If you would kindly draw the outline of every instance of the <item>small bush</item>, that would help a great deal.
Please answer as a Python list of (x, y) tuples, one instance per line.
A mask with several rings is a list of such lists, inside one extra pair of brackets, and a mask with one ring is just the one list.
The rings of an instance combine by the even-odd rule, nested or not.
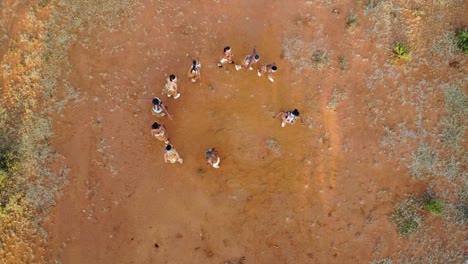
[(458, 33), (456, 37), (457, 39), (457, 46), (466, 54), (468, 54), (468, 29), (463, 29)]
[(355, 27), (359, 24), (358, 21), (357, 15), (355, 14), (350, 15), (347, 19), (346, 24), (346, 29), (349, 30)]
[(418, 231), (422, 223), (422, 219), (418, 212), (419, 208), (419, 204), (415, 198), (411, 196), (411, 198), (406, 199), (396, 206), (394, 213), (390, 217), (391, 222), (395, 224), (399, 233), (405, 236), (408, 236)]
[(397, 43), (393, 49), (391, 55), (391, 57), (395, 60), (409, 60), (411, 59), (411, 55), (406, 46), (407, 45), (405, 45), (401, 43)]
[(316, 49), (312, 54), (311, 59), (314, 64), (315, 64), (316, 68), (320, 69), (323, 68), (323, 65), (329, 62), (330, 59), (329, 58), (326, 51), (322, 49)]
[(422, 200), (422, 204), (423, 208), (431, 212), (432, 214), (437, 215), (442, 215), (443, 213), (443, 207), (444, 205), (442, 201), (438, 199), (437, 200), (434, 193), (427, 191), (423, 194)]
[(435, 199), (431, 199), (424, 202), (424, 208), (432, 213), (432, 214), (437, 215), (442, 215), (443, 213), (443, 204), (441, 200)]
[(12, 152), (8, 151), (6, 152), (0, 151), (0, 170), (2, 170), (7, 173), (15, 170), (16, 164), (16, 155)]
[(345, 58), (341, 57), (339, 59), (340, 69), (342, 70), (346, 70), (348, 68), (347, 65), (347, 60), (346, 62)]

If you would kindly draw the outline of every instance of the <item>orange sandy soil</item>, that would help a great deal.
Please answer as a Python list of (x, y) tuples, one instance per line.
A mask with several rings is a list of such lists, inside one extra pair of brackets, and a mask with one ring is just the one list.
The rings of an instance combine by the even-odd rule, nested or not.
[[(388, 218), (395, 204), (407, 194), (421, 194), (426, 184), (410, 177), (409, 172), (381, 151), (379, 143), (384, 134), (381, 127), (370, 126), (372, 111), (366, 104), (366, 77), (374, 71), (371, 61), (376, 40), (362, 29), (372, 23), (363, 17), (358, 28), (351, 34), (344, 29), (348, 11), (357, 5), (354, 1), (343, 1), (337, 5), (309, 4), (303, 1), (176, 1), (147, 1), (135, 5), (135, 19), (125, 21), (112, 33), (98, 26), (87, 41), (77, 41), (70, 50), (71, 82), (79, 91), (81, 100), (54, 117), (54, 148), (65, 157), (70, 168), (69, 183), (52, 211), (48, 223), (48, 261), (68, 263), (220, 263), (245, 257), (247, 263), (368, 263), (372, 260), (385, 258), (405, 249), (407, 241), (401, 238)], [(284, 38), (296, 34), (327, 49), (331, 61), (321, 70), (312, 70), (296, 73), (282, 55), (281, 44)], [(216, 63), (226, 44), (232, 48), (238, 62), (256, 46), (263, 63), (276, 62), (279, 68), (274, 84), (257, 76), (254, 71), (235, 71), (233, 67), (217, 68)], [(150, 126), (156, 119), (150, 114), (151, 102), (143, 99), (160, 95), (174, 119), (158, 119), (166, 126), (172, 143), (184, 159), (184, 164), (164, 164), (164, 145), (150, 136)], [(298, 108), (307, 123), (281, 128), (279, 119), (271, 120), (277, 111)], [(176, 100), (162, 97), (161, 92), (166, 76), (173, 72), (179, 77), (181, 97)], [(193, 84), (185, 77), (191, 62), (187, 54), (199, 58), (202, 65), (202, 82)], [(206, 166), (204, 150), (215, 146), (222, 159), (220, 170)], [(327, 108), (335, 86), (339, 87), (349, 95), (334, 110)], [(350, 69), (343, 71), (337, 61), (340, 56), (346, 57)], [(380, 54), (376, 63), (381, 64), (388, 59), (388, 54)], [(405, 115), (405, 111), (395, 111), (395, 119)], [(409, 146), (404, 152), (411, 152), (415, 146)], [(342, 13), (332, 14), (337, 7)]]

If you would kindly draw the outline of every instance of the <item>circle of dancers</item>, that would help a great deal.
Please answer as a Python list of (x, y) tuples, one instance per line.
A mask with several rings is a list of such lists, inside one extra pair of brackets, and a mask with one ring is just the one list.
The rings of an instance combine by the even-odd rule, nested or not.
[[(183, 163), (183, 159), (169, 140), (168, 133), (165, 126), (156, 120), (151, 127), (151, 134), (159, 141), (164, 142), (165, 146), (164, 159), (165, 163)], [(223, 48), (223, 54), (217, 64), (219, 68), (225, 67), (229, 64), (234, 66), (237, 71), (242, 69), (253, 70), (253, 65), (259, 61), (260, 57), (255, 47), (251, 54), (246, 55), (240, 64), (235, 64), (231, 48), (228, 46)], [(178, 89), (178, 80), (175, 74), (170, 74), (165, 85), (162, 90), (162, 95), (168, 98), (178, 99), (181, 95)], [(304, 126), (303, 120), (298, 109), (286, 111), (281, 111), (271, 118), (275, 119), (280, 115), (282, 120), (281, 126), (283, 127), (287, 124), (293, 124), (299, 119)], [(165, 117), (173, 119), (163, 102), (159, 97), (153, 97), (152, 102), (153, 106), (151, 110), (152, 115), (160, 118)], [(279, 69), (275, 63), (263, 64), (256, 70), (259, 77), (266, 75), (269, 81), (274, 82), (273, 74)], [(214, 168), (219, 169), (221, 160), (218, 151), (214, 148), (210, 148), (205, 151), (205, 157), (208, 165)], [(194, 83), (201, 80), (201, 63), (196, 59), (192, 59), (192, 64), (188, 72), (187, 77)]]

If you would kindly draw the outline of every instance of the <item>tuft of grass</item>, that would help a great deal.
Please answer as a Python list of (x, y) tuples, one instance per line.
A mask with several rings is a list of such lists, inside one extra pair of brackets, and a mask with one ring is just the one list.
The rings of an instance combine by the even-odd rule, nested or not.
[(39, 8), (43, 8), (47, 6), (49, 2), (49, 0), (39, 0), (38, 4), (37, 4)]
[(459, 31), (456, 36), (456, 42), (458, 47), (463, 53), (468, 54), (468, 28), (467, 30), (466, 28)]
[(364, 13), (365, 15), (380, 14), (382, 13), (382, 9), (383, 9), (386, 3), (382, 0), (367, 0), (367, 1), (364, 8)]
[(197, 176), (201, 177), (205, 176), (206, 172), (203, 168), (199, 167), (198, 169), (197, 167), (196, 174)]
[(318, 49), (314, 50), (311, 57), (311, 61), (313, 62), (315, 68), (320, 70), (321, 69), (322, 69), (324, 65), (328, 63), (330, 60), (328, 56), (327, 55), (327, 51), (323, 49)]
[(339, 61), (340, 69), (342, 70), (346, 70), (348, 68), (348, 64), (345, 58), (341, 57), (340, 56)]
[(411, 59), (411, 55), (406, 45), (400, 42), (393, 47), (391, 54), (391, 58), (396, 61), (401, 60), (409, 60)]
[(429, 211), (433, 214), (439, 216), (443, 214), (443, 209), (444, 205), (442, 201), (436, 198), (435, 194), (434, 193), (430, 191), (426, 191), (423, 195), (421, 200), (422, 206), (425, 209)]
[(277, 140), (273, 138), (269, 137), (271, 138), (266, 139), (265, 144), (266, 147), (276, 154), (279, 155), (281, 154), (281, 146)]
[(242, 257), (236, 259), (226, 260), (222, 263), (227, 264), (245, 264), (246, 259), (244, 256)]
[(356, 14), (352, 14), (349, 16), (348, 17), (346, 21), (346, 29), (349, 30), (350, 30), (355, 27), (359, 25), (358, 18)]
[(425, 16), (425, 11), (419, 8), (412, 8), (411, 10), (411, 14), (418, 19), (420, 19), (424, 14)]
[(419, 209), (419, 202), (413, 197), (404, 200), (396, 206), (394, 211), (390, 218), (391, 222), (395, 224), (399, 233), (405, 236), (408, 236), (416, 232), (420, 229), (422, 223), (422, 219), (418, 211)]

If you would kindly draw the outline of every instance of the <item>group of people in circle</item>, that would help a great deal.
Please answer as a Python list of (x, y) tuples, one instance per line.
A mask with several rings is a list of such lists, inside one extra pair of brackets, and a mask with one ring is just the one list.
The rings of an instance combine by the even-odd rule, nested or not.
[[(165, 163), (183, 163), (183, 159), (174, 147), (169, 141), (168, 134), (165, 126), (157, 121), (152, 124), (151, 130), (151, 134), (158, 140), (165, 143), (165, 148), (164, 159)], [(221, 68), (228, 64), (234, 65), (236, 70), (246, 69), (253, 70), (253, 66), (261, 59), (255, 48), (252, 53), (244, 57), (242, 63), (235, 65), (231, 48), (228, 46), (223, 49), (223, 55), (216, 65)], [(178, 99), (181, 95), (178, 91), (178, 79), (174, 74), (170, 74), (161, 93), (169, 98)], [(281, 111), (272, 118), (282, 117), (282, 128), (287, 124), (294, 124), (296, 120), (300, 119), (303, 125), (303, 120), (298, 110), (294, 109), (289, 111)], [(152, 102), (153, 106), (151, 112), (155, 116), (172, 118), (162, 100), (158, 97), (153, 97)], [(205, 151), (206, 163), (214, 168), (219, 168), (221, 160), (216, 148), (211, 148)], [(192, 58), (192, 64), (188, 72), (187, 77), (193, 82), (201, 81), (201, 65), (198, 60)], [(257, 76), (266, 75), (271, 82), (274, 82), (273, 74), (279, 69), (275, 63), (263, 64), (257, 70)]]

